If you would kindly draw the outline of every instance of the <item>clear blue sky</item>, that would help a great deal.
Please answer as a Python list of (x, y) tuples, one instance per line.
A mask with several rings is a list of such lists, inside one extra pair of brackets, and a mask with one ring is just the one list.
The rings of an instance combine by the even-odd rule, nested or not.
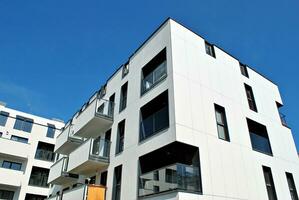
[(47, 117), (54, 117), (68, 120), (89, 96), (103, 84), (119, 65), (126, 61), (128, 57), (167, 17), (171, 17), (187, 26), (207, 39), (211, 42), (216, 44), (251, 66), (278, 84), (284, 101), (284, 112), (291, 127), (299, 148), (299, 111), (298, 107), (299, 67), (298, 61), (299, 45), (299, 0), (256, 0), (246, 1), (236, 0), (200, 1), (196, 0), (184, 1), (162, 0), (140, 1), (102, 1), (96, 0), (80, 1), (42, 0), (20, 1), (0, 0), (0, 100), (7, 102), (9, 107)]

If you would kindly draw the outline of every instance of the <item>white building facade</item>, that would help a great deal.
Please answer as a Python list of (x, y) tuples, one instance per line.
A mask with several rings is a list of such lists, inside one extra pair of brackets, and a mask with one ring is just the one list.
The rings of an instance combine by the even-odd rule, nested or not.
[(48, 199), (77, 200), (105, 199), (110, 200), (133, 200), (137, 199), (168, 200), (180, 199), (189, 200), (237, 200), (277, 200), (298, 200), (296, 187), (299, 183), (299, 162), (292, 134), (283, 117), (279, 112), (279, 108), (283, 105), (277, 85), (267, 79), (216, 46), (207, 42), (200, 36), (171, 19), (167, 19), (108, 80), (104, 86), (90, 98), (65, 126), (57, 140), (54, 151), (62, 155), (51, 167), (49, 181), (53, 186)]
[(46, 119), (6, 107), (2, 102), (0, 105), (0, 199), (11, 200), (37, 200), (44, 199), (49, 193), (48, 177), (50, 167), (55, 160), (54, 146), (55, 144), (55, 137), (59, 134), (59, 130), (65, 125), (62, 121)]

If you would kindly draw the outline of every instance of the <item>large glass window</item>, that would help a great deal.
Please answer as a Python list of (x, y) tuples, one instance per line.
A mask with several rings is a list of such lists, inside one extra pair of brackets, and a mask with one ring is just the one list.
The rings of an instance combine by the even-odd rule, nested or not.
[(289, 189), (291, 197), (292, 200), (298, 200), (298, 196), (295, 184), (293, 177), (294, 176), (290, 173), (286, 172), (286, 176)]
[(6, 122), (7, 122), (7, 117), (8, 119), (9, 113), (7, 112), (1, 111), (0, 114), (0, 126), (5, 126)]
[(121, 188), (122, 172), (122, 165), (120, 165), (114, 168), (113, 190), (112, 191), (112, 200), (120, 200), (121, 194)]
[(227, 123), (225, 111), (224, 107), (220, 106), (216, 104), (214, 104), (215, 108), (216, 124), (217, 124), (218, 136), (219, 138), (224, 140), (229, 141), (229, 135)]
[(123, 151), (124, 147), (125, 130), (125, 120), (122, 120), (118, 125), (118, 130), (117, 141), (116, 154), (117, 154)]
[(272, 175), (271, 169), (268, 167), (263, 166), (263, 170), (265, 182), (268, 195), (269, 200), (277, 200), (277, 199), (274, 183)]
[(272, 152), (270, 142), (269, 140), (267, 131), (266, 126), (265, 126), (247, 118), (247, 122), (248, 128), (250, 135), (251, 142), (253, 150), (259, 151), (259, 152), (267, 154), (272, 155)]
[(140, 111), (141, 116), (140, 129), (140, 141), (141, 141), (169, 127), (169, 123), (168, 102), (168, 91), (166, 91), (161, 94), (145, 105), (141, 108), (141, 113)]
[(2, 167), (5, 168), (9, 169), (16, 170), (20, 171), (22, 166), (22, 164), (20, 163), (8, 161), (4, 160), (2, 164)]
[(43, 160), (53, 162), (55, 158), (54, 147), (54, 145), (52, 144), (42, 142), (38, 142), (37, 151), (36, 149), (35, 159)]
[(26, 200), (43, 200), (47, 198), (47, 196), (44, 196), (32, 194), (26, 194), (25, 199)]
[(55, 125), (49, 124), (48, 123), (48, 128), (46, 136), (50, 138), (54, 138), (55, 134), (55, 129), (56, 131)]
[(156, 85), (165, 78), (166, 78), (167, 74), (167, 70), (166, 53), (166, 47), (147, 64), (142, 68), (142, 72), (141, 91), (141, 95), (142, 95), (148, 91)]
[(127, 104), (127, 94), (128, 86), (128, 82), (124, 84), (121, 88), (120, 100), (119, 111), (120, 112), (126, 108)]
[(14, 192), (12, 191), (0, 189), (0, 199), (7, 200), (13, 200)]
[(31, 119), (20, 116), (19, 117), (17, 114), (16, 119), (14, 126), (14, 129), (21, 130), (27, 132), (29, 132), (30, 133), (32, 128), (33, 122), (33, 120)]
[(257, 112), (257, 109), (254, 96), (251, 86), (250, 86), (246, 84), (243, 85), (245, 85), (245, 89), (248, 102), (249, 106), (250, 109), (256, 112)]
[(49, 169), (37, 167), (34, 166), (32, 169), (31, 175), (29, 181), (29, 185), (40, 187), (47, 187), (49, 186), (47, 182), (48, 182), (49, 170)]

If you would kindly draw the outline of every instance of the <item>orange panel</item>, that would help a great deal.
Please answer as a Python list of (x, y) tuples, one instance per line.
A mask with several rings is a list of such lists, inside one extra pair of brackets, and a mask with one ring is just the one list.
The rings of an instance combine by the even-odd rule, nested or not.
[(105, 188), (104, 186), (94, 185), (88, 185), (88, 187), (87, 200), (105, 200)]

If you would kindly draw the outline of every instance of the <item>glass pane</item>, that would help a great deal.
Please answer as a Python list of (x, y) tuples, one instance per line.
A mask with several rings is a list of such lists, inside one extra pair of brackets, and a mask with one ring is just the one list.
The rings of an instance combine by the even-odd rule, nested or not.
[(2, 166), (4, 168), (10, 169), (11, 165), (11, 162), (5, 161), (3, 161)]
[(141, 139), (143, 139), (149, 137), (154, 131), (154, 116), (152, 115), (147, 118), (143, 120), (142, 120), (140, 129), (141, 133)]
[(227, 139), (226, 136), (226, 132), (225, 127), (221, 126), (222, 125), (217, 125), (218, 133), (219, 138), (227, 140), (225, 139)]
[(222, 113), (217, 110), (216, 111), (216, 120), (218, 124), (222, 124), (223, 126), (224, 123)]
[(164, 129), (168, 127), (169, 127), (169, 121), (168, 112), (168, 108), (167, 106), (163, 108), (154, 114), (154, 131), (156, 132)]
[(16, 170), (21, 170), (21, 164), (17, 163), (12, 163), (11, 165), (11, 169)]
[(256, 150), (260, 151), (265, 153), (272, 154), (271, 148), (270, 145), (269, 139), (261, 136), (254, 133), (250, 133), (250, 136), (253, 149)]
[(22, 128), (23, 120), (17, 118), (14, 125), (14, 129), (21, 130), (22, 130)]

